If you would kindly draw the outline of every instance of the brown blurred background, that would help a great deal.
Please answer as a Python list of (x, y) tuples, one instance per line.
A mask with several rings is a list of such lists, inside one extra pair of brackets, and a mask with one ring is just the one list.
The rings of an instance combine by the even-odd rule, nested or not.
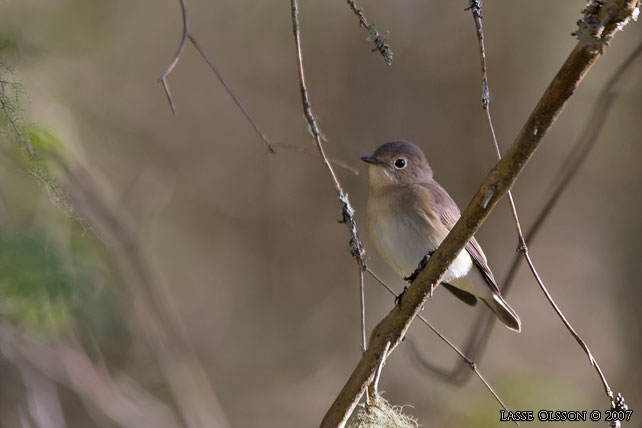
[[(173, 116), (158, 79), (172, 59), (180, 39), (181, 17), (178, 1), (64, 1), (12, 0), (3, 2), (0, 21), (3, 63), (14, 68), (10, 78), (24, 85), (20, 103), (27, 124), (53, 136), (110, 196), (113, 211), (130, 220), (157, 278), (165, 284), (232, 427), (316, 427), (360, 357), (358, 270), (347, 251), (348, 237), (329, 176), (317, 157), (286, 151), (267, 156), (265, 146), (190, 44), (169, 80), (178, 112)], [(326, 137), (327, 152), (359, 169), (360, 176), (336, 169), (355, 207), (370, 266), (399, 291), (403, 284), (375, 253), (365, 227), (366, 171), (358, 159), (386, 141), (405, 138), (423, 147), (439, 181), (463, 207), (496, 160), (480, 102), (479, 53), (468, 2), (360, 1), (368, 20), (386, 32), (395, 57), (389, 67), (365, 40), (367, 35), (345, 2), (300, 2), (304, 62), (313, 110)], [(640, 355), (642, 348), (642, 204), (641, 179), (642, 66), (639, 59), (624, 81), (595, 148), (530, 248), (534, 261), (560, 307), (591, 348), (613, 389), (624, 394), (638, 426), (642, 409)], [(188, 1), (191, 30), (272, 140), (313, 149), (300, 104), (288, 1), (204, 1)], [(9, 161), (2, 161), (2, 234), (22, 243), (22, 235), (34, 236), (32, 252), (83, 274), (82, 285), (89, 295), (112, 292), (117, 302), (107, 317), (91, 311), (79, 322), (97, 342), (111, 372), (125, 372), (162, 398), (168, 394), (154, 389), (156, 376), (146, 363), (151, 357), (125, 323), (128, 316), (127, 282), (110, 273), (113, 264), (103, 260), (115, 246), (103, 250), (91, 231), (84, 234), (52, 204), (43, 187)], [(528, 271), (523, 267), (507, 299), (521, 316), (524, 331), (519, 336), (498, 325), (479, 367), (510, 408), (517, 410), (603, 410), (608, 407), (603, 389), (587, 358), (556, 317)], [(503, 149), (510, 144), (540, 96), (576, 42), (570, 35), (586, 1), (532, 1), (484, 3), (484, 21), (494, 124)], [(550, 191), (556, 171), (583, 129), (603, 84), (641, 40), (642, 26), (634, 22), (617, 35), (587, 77), (515, 185), (514, 194), (523, 225), (528, 228)], [(500, 415), (497, 403), (475, 377), (458, 389), (415, 367), (403, 343), (388, 361), (379, 386), (393, 404), (409, 404), (422, 426), (496, 426)], [(516, 236), (507, 204), (501, 203), (477, 234), (498, 280), (504, 277), (516, 250)], [(423, 313), (454, 342), (461, 343), (481, 307), (471, 309), (439, 289)], [(27, 409), (12, 363), (1, 358), (0, 427), (16, 427), (20, 407)], [(447, 368), (457, 363), (456, 355), (419, 323), (408, 334), (428, 359)], [(81, 408), (67, 388), (59, 387), (68, 427), (117, 426)], [(393, 306), (393, 300), (376, 282), (366, 280), (367, 324), (370, 330)], [(40, 322), (37, 333), (52, 339), (69, 334), (45, 330)], [(88, 262), (84, 247), (98, 254)], [(18, 315), (11, 322), (25, 327)]]

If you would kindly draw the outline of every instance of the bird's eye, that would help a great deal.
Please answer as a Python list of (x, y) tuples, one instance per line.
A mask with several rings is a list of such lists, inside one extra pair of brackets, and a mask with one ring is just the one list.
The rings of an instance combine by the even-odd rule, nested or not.
[(402, 158), (398, 158), (400, 159), (395, 160), (394, 165), (397, 169), (403, 169), (406, 165), (406, 161)]

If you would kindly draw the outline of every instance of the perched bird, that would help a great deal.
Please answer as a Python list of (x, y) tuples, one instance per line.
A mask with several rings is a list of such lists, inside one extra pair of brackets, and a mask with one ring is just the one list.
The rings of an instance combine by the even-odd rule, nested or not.
[[(368, 224), (372, 239), (381, 257), (402, 277), (407, 276), (414, 272), (423, 258), (436, 250), (460, 217), (460, 211), (451, 197), (433, 178), (433, 173), (421, 149), (409, 142), (397, 141), (383, 144), (370, 156), (365, 156), (360, 159), (369, 164), (369, 193), (367, 206)], [(520, 318), (501, 296), (485, 255), (474, 236), (453, 262), (442, 280), (442, 285), (457, 297), (469, 305), (475, 305), (479, 297), (509, 329), (519, 332), (521, 328)]]

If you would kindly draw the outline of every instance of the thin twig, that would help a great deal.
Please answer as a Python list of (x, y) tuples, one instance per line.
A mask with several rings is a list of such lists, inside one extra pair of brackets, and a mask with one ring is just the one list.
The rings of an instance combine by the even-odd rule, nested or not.
[[(489, 383), (485, 379), (479, 371), (476, 362), (469, 358), (454, 344), (444, 335), (438, 330), (422, 315), (418, 313), (417, 317), (434, 333), (445, 343), (458, 354), (462, 361), (470, 367), (471, 372), (475, 373), (478, 377), (504, 410), (509, 411), (508, 407), (504, 403)], [(367, 268), (367, 272), (391, 294), (397, 296), (393, 289), (388, 285), (373, 271), (369, 268)], [(519, 423), (515, 421), (518, 427)]]
[[(567, 329), (583, 349), (587, 355), (591, 364), (597, 372), (604, 387), (606, 395), (613, 404), (614, 398), (613, 393), (599, 365), (593, 356), (587, 345), (568, 321), (551, 296), (536, 269), (529, 254), (529, 250), (525, 239), (523, 235), (515, 203), (509, 189), (507, 195), (518, 236), (518, 251), (522, 253), (532, 273), (545, 296)], [(479, 42), (483, 81), (482, 106), (485, 111), (493, 143), (499, 160), (501, 158), (501, 153), (492, 122), (490, 111), (490, 92), (487, 80), (487, 70), (483, 36), (481, 12), (481, 0), (471, 0), (471, 8), (477, 30), (478, 42)], [(612, 20), (614, 10), (608, 9), (599, 22), (599, 31), (596, 30), (595, 37), (600, 37), (608, 21)]]
[[(326, 414), (321, 424), (321, 428), (343, 427), (375, 374), (378, 358), (387, 340), (391, 341), (391, 351), (400, 343), (414, 318), (418, 314), (427, 298), (433, 285), (439, 283), (450, 265), (499, 201), (512, 186), (520, 173), (585, 76), (602, 52), (591, 45), (580, 41), (570, 54), (548, 87), (505, 155), (490, 171), (458, 221), (408, 289), (400, 306), (395, 306), (387, 316), (372, 331), (367, 349)], [(609, 37), (633, 14), (638, 0), (608, 0), (603, 7), (618, 9), (604, 25), (603, 37)], [(598, 14), (598, 22), (607, 13), (603, 11)]]
[(361, 346), (362, 352), (365, 352), (367, 347), (366, 327), (365, 322), (365, 299), (364, 270), (359, 265), (359, 279), (360, 301), (360, 314), (362, 342)]
[(378, 386), (381, 374), (382, 369), (385, 364), (390, 346), (390, 341), (387, 341), (380, 359), (375, 375), (374, 379), (370, 386), (370, 395), (375, 396), (378, 392)]
[(369, 24), (363, 12), (363, 9), (358, 7), (353, 0), (347, 0), (348, 4), (354, 13), (358, 18), (361, 26), (367, 30), (369, 34), (369, 39), (375, 46), (374, 52), (376, 49), (382, 56), (384, 60), (388, 65), (392, 65), (393, 53), (390, 47), (386, 42), (386, 37), (380, 35), (374, 25)]
[[(487, 75), (487, 67), (482, 20), (482, 0), (470, 0), (469, 6), (466, 10), (471, 10), (474, 20), (477, 32), (477, 36), (480, 54), (482, 81), (482, 94), (481, 98), (482, 106), (486, 114), (487, 121), (498, 159), (501, 159), (501, 153), (494, 128), (490, 111), (490, 92)], [(511, 191), (509, 190), (507, 194), (508, 199), (515, 224), (519, 240), (518, 251), (525, 251), (525, 243), (523, 237), (521, 226)]]
[(188, 33), (188, 38), (211, 69), (215, 74), (228, 93), (253, 127), (266, 144), (269, 152), (274, 154), (276, 152), (273, 144), (267, 137), (247, 109), (240, 98), (236, 94), (232, 87), (226, 81), (214, 63), (201, 47), (193, 35)]
[[(305, 147), (300, 146), (286, 143), (273, 143), (273, 147), (276, 149), (280, 149), (285, 150), (302, 153), (320, 158), (319, 151)], [(344, 162), (338, 159), (333, 157), (328, 157), (330, 163), (343, 169), (357, 176), (359, 175), (359, 171), (355, 168)]]
[[(342, 221), (348, 228), (350, 235), (349, 251), (357, 263), (361, 272), (365, 270), (367, 266), (365, 259), (365, 248), (359, 238), (357, 226), (354, 217), (354, 210), (351, 205), (347, 195), (343, 190), (331, 164), (327, 157), (322, 143), (321, 132), (312, 111), (308, 95), (303, 64), (300, 37), (300, 29), (298, 17), (298, 7), (297, 0), (291, 0), (291, 9), (293, 30), (293, 34), (295, 42), (297, 65), (302, 105), (306, 120), (315, 140), (316, 146), (322, 161), (331, 176), (337, 195), (342, 205)], [(361, 319), (365, 319), (364, 312)], [(362, 312), (366, 309), (362, 307)]]
[[(612, 75), (604, 86), (592, 112), (580, 137), (567, 157), (562, 163), (556, 175), (558, 178), (553, 186), (553, 191), (527, 231), (525, 237), (526, 242), (532, 243), (557, 202), (588, 157), (596, 143), (616, 98), (620, 93), (614, 89), (642, 53), (642, 42), (636, 48)], [(479, 314), (478, 318), (468, 336), (464, 352), (474, 358), (481, 358), (485, 350), (491, 332), (496, 320), (493, 314), (485, 312)], [(471, 373), (465, 370), (466, 366), (463, 362), (451, 370), (446, 371), (421, 358), (421, 364), (427, 369), (456, 384), (463, 384)], [(514, 282), (519, 267), (523, 258), (523, 254), (519, 253), (515, 255), (507, 274), (501, 285), (502, 294), (506, 295)]]
[[(610, 401), (612, 410), (616, 408), (616, 404), (614, 395), (599, 365), (593, 356), (588, 346), (568, 321), (551, 296), (536, 269), (530, 257), (528, 248), (522, 232), (515, 204), (510, 191), (508, 191), (508, 199), (519, 239), (518, 251), (522, 252), (525, 259), (533, 275), (546, 298), (569, 332), (575, 339), (587, 355), (590, 363), (595, 369), (603, 385), (606, 394)], [(615, 7), (602, 9), (604, 3), (594, 2), (589, 4), (584, 11), (584, 19), (579, 21), (580, 31), (589, 27), (592, 37), (588, 45), (596, 52), (602, 53), (611, 36), (607, 35), (603, 37), (604, 31), (618, 13), (623, 13)], [(471, 0), (471, 7), (476, 26), (481, 55), (483, 83), (482, 105), (485, 110), (493, 142), (499, 159), (501, 159), (501, 154), (492, 122), (489, 106), (490, 102), (489, 89), (486, 76), (486, 65), (481, 18), (481, 0)], [(611, 426), (619, 426), (619, 423), (615, 422)], [(597, 27), (593, 28), (596, 22), (599, 23)], [(586, 42), (580, 38), (581, 44)], [(579, 162), (584, 161), (581, 156)], [(622, 16), (628, 20), (627, 15)]]
[(183, 30), (179, 47), (172, 61), (166, 70), (159, 79), (163, 86), (169, 103), (173, 113), (176, 114), (176, 109), (167, 80), (168, 76), (174, 69), (179, 61), (185, 46), (187, 40), (190, 41), (215, 74), (235, 103), (239, 108), (261, 138), (265, 143), (270, 153), (275, 153), (274, 146), (251, 115), (241, 100), (224, 78), (214, 63), (201, 47), (195, 38), (190, 32), (188, 15), (185, 0), (179, 0), (182, 12), (183, 26)]
[(178, 63), (185, 46), (187, 38), (189, 34), (189, 24), (185, 0), (179, 0), (181, 6), (183, 27), (181, 39), (176, 53), (172, 61), (166, 70), (159, 79), (162, 84), (172, 111), (175, 115), (176, 110), (169, 86), (166, 79)]

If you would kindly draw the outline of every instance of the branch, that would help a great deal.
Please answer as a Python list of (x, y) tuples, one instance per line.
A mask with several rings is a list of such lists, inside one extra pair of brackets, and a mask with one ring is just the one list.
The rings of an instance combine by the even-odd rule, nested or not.
[(318, 152), (332, 179), (338, 198), (342, 205), (342, 218), (341, 222), (345, 223), (348, 228), (350, 234), (349, 251), (358, 265), (360, 277), (359, 285), (360, 289), (361, 329), (362, 341), (361, 348), (365, 352), (366, 343), (365, 336), (365, 303), (363, 274), (367, 268), (365, 260), (365, 248), (359, 237), (356, 223), (354, 219), (354, 210), (351, 205), (347, 195), (343, 190), (330, 162), (327, 157), (322, 143), (321, 132), (312, 111), (308, 95), (302, 59), (302, 55), (300, 39), (300, 31), (298, 17), (298, 5), (296, 0), (291, 0), (291, 8), (293, 31), (297, 62), (297, 68), (299, 80), (302, 105), (305, 117), (309, 127), (313, 135)]
[(17, 366), (23, 365), (27, 366), (75, 392), (86, 405), (96, 409), (119, 426), (130, 428), (142, 427), (177, 428), (182, 426), (175, 417), (172, 409), (157, 398), (142, 389), (130, 379), (115, 379), (105, 370), (93, 364), (87, 355), (80, 349), (63, 343), (48, 344), (19, 330), (7, 323), (1, 323), (0, 328), (0, 353)]
[(386, 42), (386, 37), (381, 36), (376, 29), (374, 25), (369, 24), (363, 12), (363, 9), (358, 7), (353, 0), (347, 0), (347, 3), (358, 18), (361, 26), (368, 30), (369, 35), (369, 39), (375, 46), (373, 51), (377, 50), (382, 56), (384, 60), (388, 65), (392, 65), (393, 53), (390, 47)]
[(226, 90), (231, 97), (258, 134), (265, 143), (270, 153), (276, 153), (273, 145), (246, 108), (241, 100), (226, 81), (218, 69), (200, 46), (196, 39), (190, 32), (188, 15), (185, 0), (179, 0), (182, 12), (183, 28), (182, 34), (178, 49), (172, 61), (166, 70), (159, 79), (163, 86), (169, 103), (173, 113), (176, 113), (176, 109), (167, 80), (168, 76), (172, 72), (179, 61), (185, 46), (187, 40), (190, 41), (215, 74)]
[(305, 75), (302, 60), (302, 55), (300, 39), (300, 33), (298, 17), (298, 5), (296, 0), (291, 0), (291, 10), (297, 62), (297, 67), (299, 79), (302, 104), (305, 118), (314, 137), (315, 143), (320, 156), (332, 179), (338, 197), (342, 204), (342, 220), (347, 226), (351, 235), (350, 244), (350, 252), (359, 265), (361, 270), (365, 271), (366, 267), (365, 256), (365, 248), (359, 239), (356, 222), (354, 220), (354, 210), (349, 202), (348, 195), (344, 192), (331, 164), (327, 157), (322, 143), (321, 132), (314, 116), (312, 112), (305, 80)]
[[(425, 325), (444, 342), (460, 356), (462, 363), (467, 364), (473, 373), (475, 373), (484, 385), (503, 408), (508, 412), (509, 410), (492, 387), (486, 380), (478, 369), (476, 362), (468, 357), (444, 335), (431, 324), (426, 318), (421, 315), (417, 315), (421, 322)], [(397, 294), (377, 275), (369, 268), (367, 268), (367, 272), (389, 292), (397, 298)], [(413, 355), (420, 358), (418, 351), (410, 341), (412, 354)], [(518, 421), (514, 421), (518, 427), (519, 425)]]
[[(595, 369), (603, 385), (605, 392), (613, 407), (615, 406), (614, 395), (599, 365), (593, 356), (588, 346), (572, 326), (554, 300), (540, 277), (530, 256), (528, 247), (522, 231), (515, 203), (509, 189), (508, 199), (518, 235), (518, 251), (522, 253), (536, 281), (550, 304), (569, 332), (585, 352), (591, 364)], [(622, 14), (616, 7), (607, 5), (602, 2), (596, 1), (591, 3), (583, 10), (584, 18), (578, 22), (579, 30), (573, 34), (579, 37), (580, 42), (602, 53), (604, 48), (608, 43), (611, 36), (603, 33), (612, 17)], [(481, 9), (481, 0), (471, 0), (471, 9), (475, 22), (480, 50), (481, 64), (483, 81), (482, 86), (482, 106), (485, 111), (495, 149), (499, 159), (501, 159), (501, 154), (495, 133), (490, 112), (490, 99), (487, 78), (487, 73), (482, 24)], [(624, 20), (628, 21), (628, 15), (622, 15)], [(557, 200), (554, 194), (553, 203)]]
[(215, 74), (228, 93), (258, 134), (265, 143), (269, 152), (273, 154), (276, 153), (274, 145), (267, 137), (247, 109), (241, 100), (236, 94), (230, 85), (226, 81), (216, 66), (201, 47), (193, 35), (188, 33), (188, 38), (211, 69)]
[[(195, 37), (189, 30), (189, 22), (185, 0), (179, 0), (181, 8), (183, 21), (183, 30), (179, 47), (172, 61), (166, 70), (159, 79), (162, 84), (169, 103), (173, 113), (176, 113), (175, 104), (173, 100), (167, 79), (179, 61), (187, 40), (189, 40), (200, 55), (217, 77), (220, 82), (256, 132), (265, 143), (269, 153), (275, 154), (277, 148), (292, 151), (315, 155), (318, 153), (314, 152), (310, 152), (305, 148), (285, 143), (275, 143), (270, 140), (249, 111), (241, 99), (236, 93), (232, 87), (226, 80), (216, 65), (200, 45)], [(354, 168), (339, 160), (333, 158), (329, 158), (330, 163), (345, 169), (358, 176), (358, 171)]]
[(162, 84), (169, 103), (173, 113), (176, 113), (175, 105), (171, 93), (170, 89), (167, 83), (167, 78), (177, 64), (184, 49), (189, 32), (189, 23), (185, 1), (186, 0), (179, 0), (181, 5), (183, 27), (181, 39), (176, 53), (172, 61), (166, 70), (159, 79)]
[[(603, 88), (583, 132), (566, 159), (562, 162), (551, 194), (527, 231), (525, 237), (526, 242), (532, 243), (557, 202), (585, 161), (593, 148), (607, 119), (612, 106), (619, 93), (615, 91), (615, 87), (642, 53), (642, 42), (637, 47), (613, 74)], [(467, 339), (464, 352), (472, 358), (481, 358), (485, 350), (492, 329), (495, 324), (496, 317), (491, 313), (480, 313)], [(455, 384), (463, 384), (468, 378), (470, 372), (466, 371), (466, 365), (464, 360), (451, 370), (447, 371), (422, 358), (419, 353), (412, 354), (424, 368)], [(506, 295), (509, 291), (523, 259), (522, 254), (518, 252), (515, 256), (507, 274), (501, 285), (502, 294)]]
[[(596, 49), (594, 44), (580, 40), (546, 90), (506, 154), (491, 170), (459, 220), (406, 292), (400, 308), (396, 307), (376, 326), (370, 337), (369, 346), (343, 388), (326, 414), (321, 424), (322, 428), (343, 427), (369, 384), (373, 380), (377, 366), (387, 342), (391, 343), (390, 352), (400, 343), (411, 323), (420, 310), (434, 285), (438, 284), (449, 266), (498, 202), (512, 186), (520, 173), (588, 71), (604, 50)], [(618, 26), (631, 16), (637, 0), (609, 0), (597, 15), (601, 26), (600, 41), (612, 35)]]
[[(223, 427), (230, 426), (217, 395), (190, 339), (185, 331), (182, 320), (175, 307), (167, 286), (157, 275), (147, 257), (139, 228), (134, 227), (123, 213), (114, 209), (88, 169), (79, 163), (73, 169), (61, 162), (59, 165), (69, 179), (70, 194), (75, 207), (87, 217), (99, 237), (104, 238), (117, 271), (120, 275), (123, 283), (129, 286), (129, 296), (142, 338), (154, 354), (186, 426), (190, 428)], [(157, 426), (144, 424), (139, 426)]]

